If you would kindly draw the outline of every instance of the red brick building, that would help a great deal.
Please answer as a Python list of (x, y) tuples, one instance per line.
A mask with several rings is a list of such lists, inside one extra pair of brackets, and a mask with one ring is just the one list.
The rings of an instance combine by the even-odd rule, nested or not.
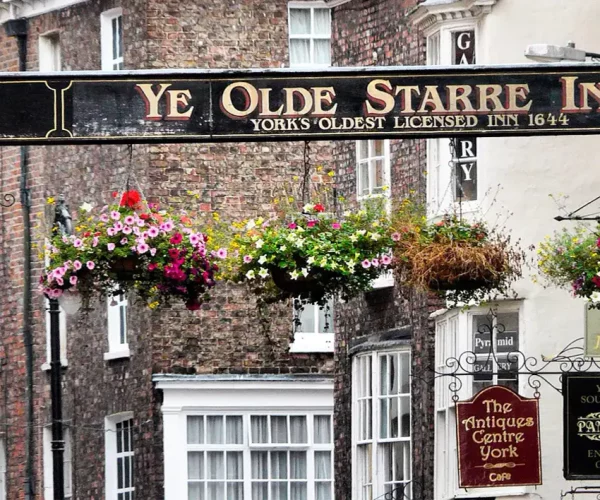
[[(383, 277), (374, 290), (352, 304), (335, 304), (335, 328), (314, 307), (302, 319), (302, 327), (292, 333), (292, 305), (283, 305), (272, 312), (270, 333), (262, 331), (251, 299), (243, 288), (223, 284), (210, 304), (195, 314), (178, 306), (152, 311), (123, 297), (97, 302), (91, 312), (65, 318), (62, 327), (64, 374), (63, 395), (67, 448), (65, 455), (66, 491), (72, 499), (263, 499), (321, 500), (374, 499), (394, 490), (392, 498), (429, 499), (432, 475), (431, 390), (424, 378), (433, 350), (428, 321), (429, 308), (425, 299)], [(303, 172), (303, 150), (298, 143), (263, 143), (107, 146), (0, 147), (0, 193), (17, 196), (16, 204), (0, 207), (0, 271), (6, 292), (0, 296), (0, 467), (3, 473), (0, 500), (52, 498), (47, 327), (44, 300), (34, 289), (43, 265), (39, 251), (54, 219), (46, 199), (63, 193), (74, 214), (83, 202), (104, 205), (112, 192), (134, 181), (149, 199), (178, 207), (199, 207), (244, 217), (258, 215), (270, 198), (271, 188)], [(10, 0), (0, 12), (0, 21), (22, 31), (0, 30), (0, 71), (19, 70), (18, 40), (25, 42), (27, 71), (98, 70), (180, 68), (245, 68), (403, 65), (424, 63), (423, 39), (408, 26), (407, 15), (417, 0), (329, 0), (314, 2), (268, 2), (263, 0), (93, 1), (50, 0), (22, 3)], [(424, 193), (425, 142), (368, 140), (311, 144), (312, 161), (336, 166), (339, 191), (356, 203), (365, 195), (390, 196), (390, 204), (413, 191)], [(27, 262), (31, 261), (31, 280), (27, 282)]]

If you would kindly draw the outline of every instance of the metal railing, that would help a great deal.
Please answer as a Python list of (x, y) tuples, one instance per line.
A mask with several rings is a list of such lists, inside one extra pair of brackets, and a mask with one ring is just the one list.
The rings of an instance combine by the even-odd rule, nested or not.
[(409, 483), (405, 483), (390, 491), (380, 496), (375, 498), (374, 500), (411, 500), (410, 490)]

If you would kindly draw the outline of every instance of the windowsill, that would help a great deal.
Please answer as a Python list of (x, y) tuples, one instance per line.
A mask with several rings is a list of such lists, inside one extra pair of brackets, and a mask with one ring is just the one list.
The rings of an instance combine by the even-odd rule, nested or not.
[(130, 351), (128, 347), (126, 347), (121, 350), (117, 351), (112, 351), (104, 353), (104, 360), (107, 361), (126, 358), (130, 358)]
[(334, 353), (334, 334), (322, 333), (296, 333), (295, 336), (294, 342), (290, 344), (290, 353)]
[[(51, 366), (49, 362), (46, 362), (41, 365), (41, 370), (44, 371), (49, 371), (51, 370)], [(61, 366), (62, 368), (66, 368), (68, 367), (68, 363), (66, 359), (61, 359)]]
[(476, 488), (477, 491), (465, 492), (458, 492), (451, 498), (486, 498), (490, 497), (492, 498), (505, 497), (524, 496), (528, 494), (528, 491), (523, 487), (506, 487), (502, 488)]
[(394, 287), (395, 283), (393, 272), (390, 271), (383, 273), (377, 278), (371, 282), (372, 289), (378, 289)]

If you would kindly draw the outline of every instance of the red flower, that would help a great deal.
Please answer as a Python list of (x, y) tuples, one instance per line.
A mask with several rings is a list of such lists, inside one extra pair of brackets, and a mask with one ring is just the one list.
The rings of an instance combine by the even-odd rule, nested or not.
[(139, 193), (135, 190), (130, 190), (128, 191), (124, 192), (120, 202), (120, 206), (126, 206), (131, 208), (135, 208), (139, 203), (141, 201), (141, 197)]
[(196, 298), (192, 299), (189, 299), (185, 304), (187, 309), (193, 311), (200, 309), (201, 305), (200, 301)]
[(595, 286), (600, 288), (600, 277), (598, 276), (594, 276), (591, 280), (594, 284)]
[(179, 233), (175, 233), (170, 239), (170, 243), (176, 245), (182, 242), (183, 238), (181, 234)]
[(148, 270), (151, 271), (155, 270), (157, 268), (157, 264), (155, 263), (152, 263), (148, 264)]
[(118, 191), (113, 191), (112, 193), (112, 197), (115, 198), (117, 198), (118, 194), (119, 194)]
[(315, 220), (309, 220), (307, 223), (307, 227), (311, 228), (314, 227), (317, 223), (317, 221)]
[(185, 216), (181, 216), (180, 219), (181, 222), (185, 224), (189, 224), (191, 223), (191, 219), (189, 217)]
[(140, 219), (145, 220), (149, 220), (151, 216), (149, 215), (151, 214), (143, 213), (139, 215)]
[(444, 225), (444, 220), (439, 220), (441, 221), (438, 221), (435, 225), (439, 227)]
[(89, 237), (91, 233), (88, 231), (87, 231), (82, 235), (85, 237)]
[(325, 209), (323, 205), (321, 204), (315, 204), (314, 209), (317, 212), (323, 212)]

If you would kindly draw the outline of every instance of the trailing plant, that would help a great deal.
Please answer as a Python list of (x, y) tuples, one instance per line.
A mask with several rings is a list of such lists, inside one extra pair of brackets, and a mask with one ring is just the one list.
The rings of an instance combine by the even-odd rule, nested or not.
[(106, 295), (133, 290), (153, 309), (173, 297), (181, 298), (189, 310), (198, 309), (203, 301), (210, 298), (209, 291), (215, 284), (214, 274), (219, 269), (215, 261), (226, 256), (225, 249), (210, 249), (207, 236), (199, 230), (197, 225), (185, 212), (177, 213), (145, 202), (137, 191), (131, 190), (120, 194), (114, 191), (113, 196), (118, 202), (97, 211), (88, 203), (82, 204), (74, 235), (53, 234), (46, 247), (46, 251), (49, 262), (40, 280), (40, 288), (49, 297), (58, 298), (67, 290), (76, 289), (87, 299), (94, 294)]
[(542, 274), (550, 284), (560, 287), (569, 288), (574, 296), (588, 300), (590, 308), (600, 308), (600, 239), (588, 226), (580, 225), (570, 231), (566, 229), (555, 232), (553, 236), (548, 236), (538, 247), (538, 267)]
[(396, 272), (400, 280), (407, 284), (439, 293), (452, 303), (468, 303), (474, 301), (481, 301), (491, 294), (508, 294), (511, 283), (521, 276), (521, 269), (525, 256), (517, 245), (512, 245), (510, 235), (505, 232), (490, 230), (486, 223), (482, 221), (470, 222), (454, 214), (446, 214), (436, 221), (427, 220), (423, 207), (407, 199), (402, 202), (399, 210), (394, 217), (392, 238), (396, 243), (394, 251), (397, 259)]

